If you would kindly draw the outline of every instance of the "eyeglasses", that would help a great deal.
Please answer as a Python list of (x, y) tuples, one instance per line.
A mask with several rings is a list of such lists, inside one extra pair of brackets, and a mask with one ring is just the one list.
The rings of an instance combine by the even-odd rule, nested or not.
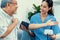
[(8, 2), (12, 4), (16, 4), (17, 6), (17, 2)]

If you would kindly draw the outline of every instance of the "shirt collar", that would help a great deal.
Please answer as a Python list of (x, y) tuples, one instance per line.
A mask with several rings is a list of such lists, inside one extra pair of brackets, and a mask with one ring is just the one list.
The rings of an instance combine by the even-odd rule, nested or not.
[[(49, 20), (50, 19), (52, 18), (49, 16), (52, 16), (48, 14), (44, 21), (45, 22)], [(41, 21), (41, 15), (40, 17), (41, 14), (39, 12), (38, 16), (40, 19)]]
[(5, 11), (4, 12), (2, 8), (0, 8), (0, 10), (4, 16), (10, 19), (14, 18), (13, 17), (13, 16), (8, 15)]

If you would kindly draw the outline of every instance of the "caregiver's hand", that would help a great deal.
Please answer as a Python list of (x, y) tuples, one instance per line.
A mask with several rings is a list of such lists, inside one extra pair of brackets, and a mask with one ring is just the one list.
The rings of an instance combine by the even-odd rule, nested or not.
[(46, 24), (48, 25), (46, 26), (50, 26), (57, 25), (58, 24), (57, 20), (56, 22), (51, 21), (53, 20), (52, 19), (48, 20)]
[(51, 39), (54, 40), (56, 39), (56, 35), (52, 34), (54, 35), (50, 35)]

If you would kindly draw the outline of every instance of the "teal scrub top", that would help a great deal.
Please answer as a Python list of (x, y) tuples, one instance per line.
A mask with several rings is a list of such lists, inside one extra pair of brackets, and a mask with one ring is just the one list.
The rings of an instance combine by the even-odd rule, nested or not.
[[(35, 35), (34, 40), (51, 40), (51, 37), (44, 34), (44, 30), (49, 29), (53, 30), (54, 34), (56, 34), (60, 32), (59, 26), (58, 25), (54, 25), (52, 28), (52, 26), (48, 26), (36, 29), (32, 30), (31, 30)], [(42, 24), (42, 19), (41, 21), (40, 13), (37, 13), (31, 17), (30, 23), (38, 24)], [(44, 21), (45, 24), (48, 20), (53, 19), (51, 20), (55, 22), (56, 20), (56, 19), (53, 15), (49, 15), (49, 13)]]

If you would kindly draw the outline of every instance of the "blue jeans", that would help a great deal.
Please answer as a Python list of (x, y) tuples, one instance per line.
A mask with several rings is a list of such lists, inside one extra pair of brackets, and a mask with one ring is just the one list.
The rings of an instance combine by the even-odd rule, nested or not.
[(18, 40), (33, 40), (32, 37), (28, 34), (30, 33), (26, 33), (28, 32), (22, 30), (18, 30)]

